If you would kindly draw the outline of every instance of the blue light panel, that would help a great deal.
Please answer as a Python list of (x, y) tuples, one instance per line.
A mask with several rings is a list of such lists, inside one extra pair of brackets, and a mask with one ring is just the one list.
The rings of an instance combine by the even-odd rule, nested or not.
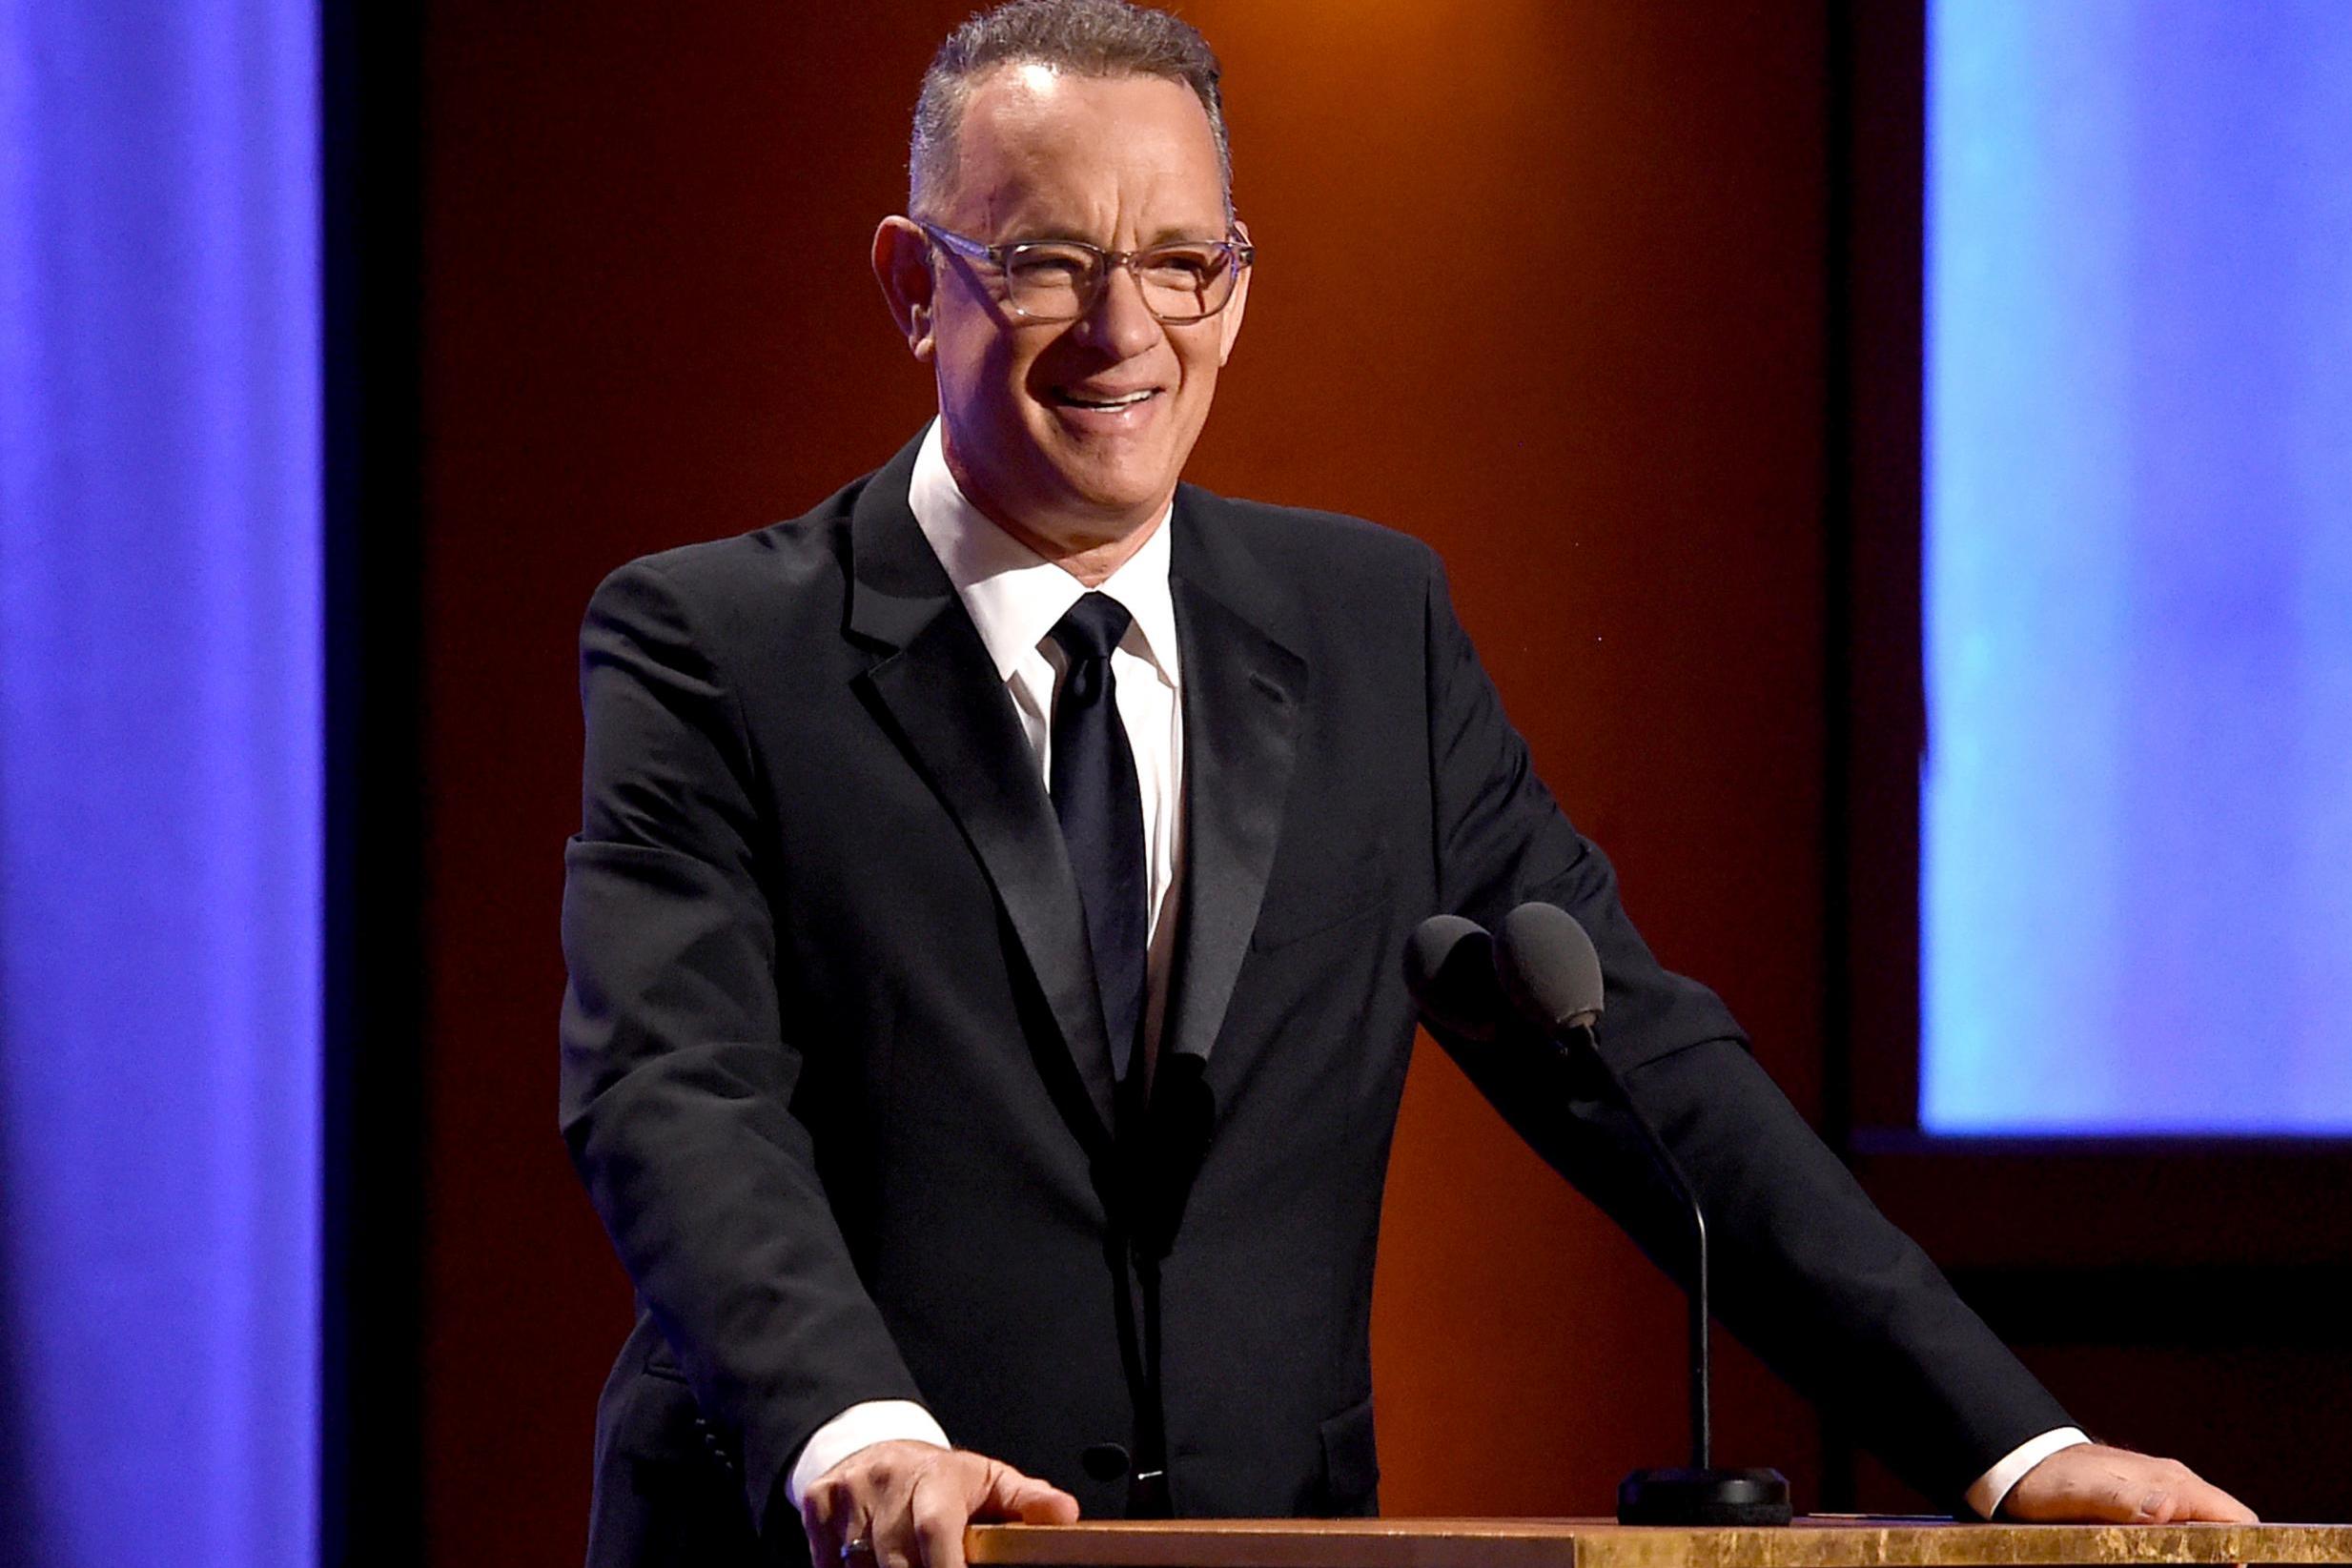
[(305, 0), (0, 0), (0, 1561), (53, 1568), (277, 1567), (317, 1560), (319, 1375), (322, 732), (318, 119), (316, 8)]
[(1930, 38), (1926, 608), (1931, 738), (1923, 792), (1923, 1125), (1935, 1132), (2352, 1132), (2352, 7), (2331, 0), (1932, 0)]

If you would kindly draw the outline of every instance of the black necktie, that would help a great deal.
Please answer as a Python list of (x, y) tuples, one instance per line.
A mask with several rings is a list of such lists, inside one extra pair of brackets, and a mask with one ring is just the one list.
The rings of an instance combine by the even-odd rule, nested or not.
[(1125, 1082), (1139, 1036), (1146, 994), (1147, 877), (1139, 788), (1134, 758), (1115, 703), (1110, 655), (1133, 619), (1126, 608), (1102, 593), (1089, 592), (1050, 633), (1066, 656), (1067, 667), (1052, 719), (1050, 789), (1082, 898), (1115, 1080)]

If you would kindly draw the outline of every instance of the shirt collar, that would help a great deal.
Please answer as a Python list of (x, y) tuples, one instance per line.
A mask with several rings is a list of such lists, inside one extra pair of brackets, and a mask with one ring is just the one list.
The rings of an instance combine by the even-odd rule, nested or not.
[[(1074, 575), (1041, 558), (981, 513), (961, 491), (946, 462), (940, 422), (934, 419), (923, 438), (910, 481), (909, 506), (979, 633), (1000, 680), (1010, 681), (1021, 661), (1036, 650), (1052, 629), (1087, 590)], [(1136, 553), (1106, 579), (1100, 589), (1120, 602), (1134, 619), (1125, 645), (1143, 654), (1170, 687), (1178, 685), (1176, 630), (1169, 579), (1173, 504)]]

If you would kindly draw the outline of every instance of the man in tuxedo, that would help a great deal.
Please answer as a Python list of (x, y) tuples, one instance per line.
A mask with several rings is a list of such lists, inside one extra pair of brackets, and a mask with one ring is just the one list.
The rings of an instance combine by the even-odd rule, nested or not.
[[(1602, 1048), (1675, 1146), (1710, 1214), (1724, 1318), (1803, 1390), (1850, 1415), (1900, 1471), (1934, 1496), (2023, 1517), (2247, 1518), (2241, 1506), (2174, 1464), (2091, 1444), (1851, 1181), (1756, 1068), (1720, 1001), (1656, 965), (1618, 906), (1611, 870), (1536, 781), (1422, 545), (1353, 519), (1222, 499), (1178, 482), (1246, 313), (1252, 248), (1234, 215), (1215, 57), (1183, 23), (1110, 0), (1021, 0), (960, 28), (931, 68), (917, 112), (909, 212), (877, 231), (873, 267), (910, 352), (936, 378), (940, 417), (891, 462), (792, 523), (631, 563), (599, 589), (583, 627), (584, 827), (567, 850), (564, 1135), (644, 1306), (601, 1402), (592, 1562), (747, 1561), (805, 1544), (816, 1560), (957, 1568), (971, 1518), (1370, 1512), (1376, 1505), (1367, 1323), (1379, 1195), (1415, 1022), (1397, 972), (1403, 934), (1439, 909), (1487, 921), (1531, 897), (1569, 907), (1594, 934), (1610, 986)], [(1447, 1043), (1517, 1129), (1671, 1267), (1679, 1226), (1621, 1114), (1557, 1083), (1540, 1052)]]

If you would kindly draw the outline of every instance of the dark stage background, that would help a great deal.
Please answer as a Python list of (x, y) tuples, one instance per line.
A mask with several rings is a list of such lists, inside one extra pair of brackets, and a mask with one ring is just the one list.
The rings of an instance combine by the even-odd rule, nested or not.
[[(1816, 5), (1510, 1), (1460, 5), (1198, 0), (1184, 7), (1225, 58), (1240, 210), (1261, 250), (1247, 328), (1190, 477), (1219, 491), (1356, 512), (1427, 539), (1447, 556), (1462, 614), (1553, 788), (1621, 866), (1631, 910), (1663, 958), (1721, 990), (1798, 1107), (1820, 1118), (1846, 1077), (1828, 998), (1844, 959), (1842, 847), (1824, 827), (1846, 784), (1843, 534), (1848, 508), (1846, 299), (1850, 31)], [(422, 29), (420, 384), (424, 1010), (420, 1426), (425, 1550), (441, 1565), (575, 1563), (583, 1534), (594, 1395), (630, 1317), (627, 1287), (569, 1172), (553, 1116), (561, 846), (579, 818), (574, 633), (590, 588), (630, 556), (791, 516), (890, 456), (928, 414), (931, 388), (891, 331), (864, 259), (874, 221), (902, 205), (905, 120), (929, 51), (969, 6), (439, 4)], [(1681, 1448), (1678, 1297), (1624, 1239), (1520, 1146), (1439, 1052), (1424, 1049), (1411, 1074), (1389, 1191), (1375, 1326), (1384, 1504), (1389, 1512), (1603, 1514), (1622, 1472)], [(1735, 1351), (1718, 1383), (1720, 1455), (1788, 1471), (1802, 1507), (1847, 1497), (1838, 1454), (1796, 1398)], [(2192, 1460), (2261, 1504), (2244, 1456), (2213, 1435)], [(2082, 1363), (2071, 1395), (2132, 1375), (2131, 1351)], [(1403, 284), (1360, 281), (1366, 252), (1394, 257)], [(354, 1405), (392, 1412), (399, 1368)], [(354, 1520), (374, 1512), (356, 1475)]]

